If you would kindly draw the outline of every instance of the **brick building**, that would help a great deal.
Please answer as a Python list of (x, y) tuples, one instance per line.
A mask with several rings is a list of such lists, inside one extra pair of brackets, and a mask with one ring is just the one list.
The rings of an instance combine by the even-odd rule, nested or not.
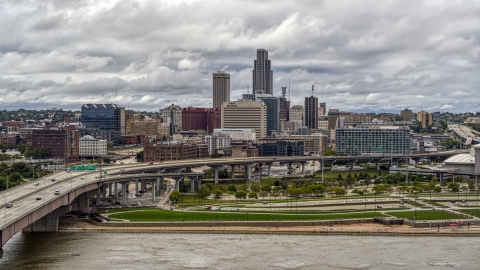
[(221, 108), (210, 108), (212, 109), (200, 108), (188, 107), (182, 109), (182, 131), (197, 130), (207, 130), (209, 134), (213, 133), (214, 129), (221, 127)]
[(74, 126), (70, 127), (67, 127), (60, 129), (33, 130), (31, 136), (32, 145), (32, 149), (42, 148), (47, 148), (49, 152), (49, 157), (52, 158), (68, 160), (78, 160), (79, 156), (79, 131), (75, 130)]
[(161, 162), (181, 160), (192, 159), (198, 158), (198, 148), (196, 144), (185, 144), (181, 143), (175, 144), (169, 143), (165, 143), (145, 141), (144, 144), (144, 155), (143, 153), (144, 162)]

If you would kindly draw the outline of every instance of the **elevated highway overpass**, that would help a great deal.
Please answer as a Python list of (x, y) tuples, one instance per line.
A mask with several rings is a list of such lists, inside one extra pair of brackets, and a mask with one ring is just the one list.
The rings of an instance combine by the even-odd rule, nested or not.
[[(58, 227), (58, 217), (72, 210), (89, 206), (89, 192), (95, 194), (98, 200), (102, 192), (105, 198), (107, 186), (111, 189), (111, 183), (122, 183), (122, 192), (126, 195), (126, 184), (136, 181), (138, 188), (138, 181), (150, 181), (152, 185), (152, 190), (158, 189), (164, 182), (160, 180), (164, 177), (171, 177), (177, 180), (184, 176), (188, 176), (194, 179), (200, 184), (203, 173), (187, 173), (181, 169), (186, 168), (192, 168), (206, 166), (213, 167), (217, 173), (219, 168), (226, 166), (251, 166), (258, 164), (269, 166), (275, 162), (281, 162), (289, 164), (298, 163), (303, 165), (309, 161), (328, 162), (338, 160), (347, 160), (351, 162), (358, 160), (374, 160), (377, 164), (384, 159), (404, 159), (408, 157), (401, 155), (375, 155), (371, 156), (324, 156), (272, 157), (238, 158), (212, 159), (201, 159), (151, 164), (137, 164), (106, 166), (94, 172), (62, 172), (40, 179), (37, 186), (33, 181), (0, 193), (0, 245), (2, 246), (17, 232), (23, 229), (33, 231), (56, 231)], [(417, 154), (407, 156), (410, 158), (445, 158), (459, 153), (458, 150), (433, 154)], [(13, 207), (5, 208), (6, 202), (13, 202)], [(123, 196), (123, 203), (125, 204), (127, 196)], [(107, 169), (107, 176), (101, 173)], [(55, 181), (50, 180), (55, 177)], [(109, 194), (113, 194), (110, 189)], [(60, 194), (56, 195), (57, 190)]]

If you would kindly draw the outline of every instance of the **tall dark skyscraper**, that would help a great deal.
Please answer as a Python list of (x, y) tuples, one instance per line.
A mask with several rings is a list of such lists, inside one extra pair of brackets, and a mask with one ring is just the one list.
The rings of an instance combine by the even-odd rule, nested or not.
[(306, 97), (304, 106), (305, 110), (305, 126), (308, 126), (309, 129), (318, 129), (318, 98), (317, 98), (312, 95), (311, 97)]
[(218, 71), (217, 73), (213, 73), (213, 108), (219, 108), (222, 106), (223, 102), (229, 102), (230, 100), (230, 74), (227, 73), (223, 71)]
[(257, 58), (254, 62), (253, 79), (253, 93), (257, 94), (261, 90), (263, 94), (268, 94), (273, 95), (273, 72), (271, 69), (271, 62), (268, 58), (268, 51), (264, 49), (257, 49)]

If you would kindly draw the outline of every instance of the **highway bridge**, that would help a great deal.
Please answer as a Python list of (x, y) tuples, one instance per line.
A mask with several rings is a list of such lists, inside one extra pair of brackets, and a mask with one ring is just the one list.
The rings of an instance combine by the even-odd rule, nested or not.
[[(121, 185), (122, 193), (122, 204), (127, 205), (126, 189), (128, 184), (135, 182), (137, 195), (141, 184), (141, 190), (145, 190), (147, 181), (151, 183), (152, 191), (158, 190), (162, 188), (164, 177), (171, 177), (177, 181), (177, 190), (180, 179), (186, 176), (193, 180), (191, 185), (200, 185), (204, 173), (187, 172), (186, 168), (199, 168), (205, 166), (213, 168), (215, 172), (215, 183), (218, 183), (218, 170), (226, 166), (244, 166), (246, 179), (251, 179), (251, 166), (267, 166), (270, 173), (270, 166), (276, 162), (287, 164), (291, 171), (292, 164), (301, 164), (304, 173), (307, 161), (329, 162), (339, 160), (347, 160), (352, 164), (358, 160), (369, 160), (374, 162), (378, 165), (383, 160), (396, 161), (409, 158), (414, 159), (426, 158), (439, 159), (445, 158), (459, 153), (459, 151), (451, 151), (432, 154), (396, 155), (348, 156), (324, 156), (270, 157), (207, 159), (200, 159), (151, 164), (137, 164), (104, 166), (93, 172), (83, 172), (73, 171), (56, 173), (55, 175), (44, 177), (36, 182), (30, 182), (0, 193), (0, 248), (15, 234), (21, 230), (40, 232), (58, 231), (58, 218), (66, 213), (88, 207), (92, 198), (96, 197), (98, 203), (101, 197), (106, 198), (108, 193), (118, 195), (118, 190), (111, 191)], [(13, 207), (6, 208), (6, 203), (12, 203)], [(152, 192), (152, 201), (155, 199), (155, 192)]]
[(450, 126), (449, 124), (449, 129), (453, 131), (457, 137), (459, 137), (464, 144), (465, 146), (469, 146), (473, 144), (477, 144), (480, 143), (480, 133), (472, 130), (465, 126), (461, 125), (451, 124)]

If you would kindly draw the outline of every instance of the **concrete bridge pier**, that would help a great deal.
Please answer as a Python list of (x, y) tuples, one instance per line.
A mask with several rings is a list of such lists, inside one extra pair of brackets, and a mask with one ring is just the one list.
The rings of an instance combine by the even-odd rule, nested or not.
[(114, 187), (114, 190), (115, 198), (118, 199), (118, 183), (116, 182), (113, 183)]
[(268, 168), (268, 178), (271, 178), (271, 165), (273, 164), (267, 164)]
[(262, 169), (263, 165), (264, 164), (260, 163), (258, 165), (258, 173), (259, 181), (261, 179), (262, 175)]
[(202, 181), (202, 177), (200, 176), (198, 177), (197, 178), (197, 186), (198, 190), (199, 190), (202, 184), (201, 181)]
[(102, 183), (102, 196), (103, 198), (107, 198), (107, 185), (106, 183)]
[(212, 166), (214, 170), (214, 181), (215, 179), (214, 184), (217, 185), (218, 185), (218, 181), (219, 177), (218, 175), (219, 173), (219, 169), (223, 167), (224, 166)]
[(235, 177), (235, 166), (233, 165), (231, 165), (231, 180), (233, 181)]
[(380, 160), (375, 160), (375, 162), (376, 170), (380, 170)]
[(157, 180), (152, 179), (151, 181), (152, 187), (152, 203), (156, 202), (155, 201), (155, 185), (156, 187), (155, 182)]
[(252, 164), (247, 165), (244, 167), (246, 167), (246, 171), (247, 173), (246, 177), (249, 181), (252, 177), (251, 176), (252, 168)]
[(127, 204), (127, 199), (128, 197), (127, 192), (127, 188), (129, 183), (127, 182), (123, 182), (121, 183), (122, 187), (122, 205), (126, 206)]
[(48, 214), (31, 224), (26, 227), (21, 231), (25, 232), (57, 232), (58, 230), (58, 223), (59, 217), (60, 217), (71, 211), (72, 206), (61, 206), (61, 207), (54, 210)]
[(172, 177), (175, 181), (175, 190), (178, 191), (179, 191), (179, 184), (182, 178), (182, 176), (172, 176)]
[(330, 164), (330, 171), (334, 171), (334, 161), (331, 161)]
[(139, 190), (138, 186), (139, 182), (137, 178), (135, 181), (135, 196), (138, 196), (139, 194)]
[(109, 192), (109, 196), (113, 195), (112, 190), (113, 184), (115, 183), (110, 183), (108, 184)]
[(100, 206), (101, 204), (101, 194), (100, 189), (97, 189), (96, 194), (96, 206)]
[(192, 193), (195, 192), (195, 178), (197, 177), (191, 176), (189, 177), (191, 181), (191, 191)]
[(144, 192), (145, 192), (146, 188), (146, 180), (141, 180), (141, 191)]
[(302, 174), (305, 174), (305, 168), (306, 162), (300, 162), (301, 164)]
[(350, 171), (351, 171), (355, 170), (354, 169), (355, 160), (351, 160), (350, 163), (350, 169), (349, 167)]
[(159, 183), (159, 190), (163, 190), (164, 188), (164, 177), (162, 176), (159, 177), (160, 182)]
[(288, 172), (286, 172), (290, 175), (292, 175), (293, 171), (292, 170), (292, 164), (290, 161), (288, 164)]

